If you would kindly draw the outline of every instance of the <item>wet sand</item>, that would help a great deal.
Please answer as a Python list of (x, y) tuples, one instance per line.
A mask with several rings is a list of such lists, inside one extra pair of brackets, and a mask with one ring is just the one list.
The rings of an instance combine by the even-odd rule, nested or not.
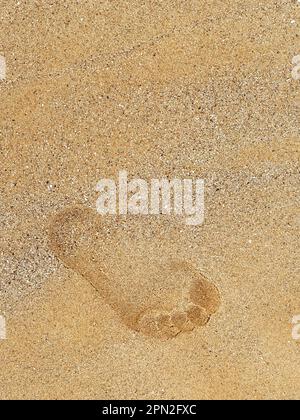
[[(7, 318), (7, 340), (0, 340), (0, 398), (52, 398), (267, 399), (300, 399), (300, 381), (298, 371), (300, 343), (292, 339), (292, 318), (300, 313), (299, 267), (299, 139), (300, 81), (292, 78), (292, 58), (299, 54), (300, 7), (297, 1), (254, 0), (245, 1), (122, 1), (118, 2), (70, 1), (67, 6), (58, 1), (40, 5), (33, 1), (19, 2), (3, 0), (0, 13), (0, 53), (6, 60), (6, 79), (0, 81), (1, 102), (0, 157), (1, 194), (0, 207), (1, 232), (0, 263), (0, 314)], [(119, 249), (144, 249), (145, 272), (160, 256), (169, 255), (188, 262), (216, 286), (220, 294), (220, 307), (207, 324), (169, 339), (146, 336), (127, 326), (117, 312), (82, 273), (66, 266), (48, 243), (53, 217), (73, 205), (94, 209), (97, 198), (95, 187), (100, 178), (114, 178), (123, 168), (134, 178), (204, 178), (206, 182), (205, 223), (201, 226), (187, 226), (165, 217), (134, 217), (113, 227), (120, 233), (120, 248), (113, 233), (103, 249), (107, 266), (123, 266), (125, 257)], [(136, 296), (136, 274), (135, 281), (125, 275), (124, 284), (128, 296)], [(145, 301), (157, 292), (149, 286)]]

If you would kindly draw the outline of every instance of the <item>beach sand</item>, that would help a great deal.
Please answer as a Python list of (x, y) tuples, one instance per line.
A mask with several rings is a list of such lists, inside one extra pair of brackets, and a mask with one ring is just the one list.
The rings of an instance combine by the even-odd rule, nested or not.
[[(300, 53), (300, 5), (296, 0), (204, 1), (104, 1), (88, 0), (63, 2), (55, 0), (48, 2), (1, 0), (0, 55), (5, 58), (6, 74), (0, 81), (0, 170), (1, 182), (0, 313), (6, 320), (7, 340), (0, 340), (0, 399), (300, 399), (299, 361), (300, 341), (292, 339), (292, 318), (300, 313), (299, 260), (299, 154), (300, 81), (292, 78), (293, 58)], [(131, 177), (149, 180), (160, 177), (205, 179), (205, 223), (200, 226), (188, 226), (178, 218), (141, 216), (110, 219), (104, 242), (94, 240), (91, 213), (99, 196), (94, 187), (101, 178), (116, 179), (120, 170), (127, 170)], [(134, 324), (125, 320), (128, 302), (128, 315), (163, 295), (166, 307), (173, 304), (174, 295), (154, 275), (149, 283), (144, 281), (151, 269), (166, 260), (184, 261), (218, 291), (219, 301), (209, 313), (210, 319), (173, 336), (144, 334)], [(51, 241), (56, 218), (79, 206), (85, 214), (87, 229), (81, 229), (80, 238), (87, 244), (71, 263)], [(105, 278), (106, 292), (92, 282), (102, 261), (110, 274)], [(67, 232), (62, 247), (69, 239), (65, 219), (61, 216), (61, 232)], [(138, 270), (134, 264), (137, 253), (139, 257)]]

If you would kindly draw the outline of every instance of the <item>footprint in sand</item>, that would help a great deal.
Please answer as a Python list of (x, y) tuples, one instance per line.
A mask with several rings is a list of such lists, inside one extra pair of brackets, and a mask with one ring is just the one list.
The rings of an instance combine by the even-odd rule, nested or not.
[(220, 304), (220, 296), (216, 287), (186, 262), (170, 260), (159, 252), (155, 254), (155, 249), (160, 247), (152, 236), (152, 248), (148, 238), (143, 244), (143, 234), (126, 230), (122, 222), (113, 224), (108, 217), (105, 221), (94, 210), (78, 207), (74, 207), (65, 210), (56, 216), (50, 226), (50, 246), (57, 257), (68, 267), (85, 277), (114, 309), (129, 328), (149, 336), (160, 338), (173, 338), (182, 332), (191, 331), (196, 327), (206, 325), (212, 314), (216, 312)]

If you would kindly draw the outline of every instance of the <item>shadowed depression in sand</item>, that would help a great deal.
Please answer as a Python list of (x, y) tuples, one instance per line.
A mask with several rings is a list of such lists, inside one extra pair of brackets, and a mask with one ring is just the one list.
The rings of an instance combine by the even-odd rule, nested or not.
[[(119, 314), (126, 325), (135, 330), (151, 336), (163, 338), (171, 338), (182, 332), (191, 331), (197, 326), (202, 326), (206, 325), (212, 314), (216, 312), (220, 304), (220, 297), (217, 288), (186, 262), (180, 261), (165, 257), (160, 261), (151, 261), (147, 255), (147, 248), (142, 255), (138, 250), (139, 246), (135, 238), (122, 249), (118, 249), (118, 240), (120, 236), (125, 235), (120, 228), (105, 225), (105, 218), (101, 218), (97, 213), (87, 208), (73, 207), (64, 211), (56, 216), (50, 227), (50, 246), (57, 257), (68, 267), (76, 271), (88, 280), (100, 294)], [(112, 256), (117, 254), (117, 264), (113, 264)], [(128, 253), (136, 248), (136, 254)]]

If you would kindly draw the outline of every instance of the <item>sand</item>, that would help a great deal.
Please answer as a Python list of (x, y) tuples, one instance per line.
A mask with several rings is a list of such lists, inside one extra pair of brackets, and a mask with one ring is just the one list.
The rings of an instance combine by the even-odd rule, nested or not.
[[(0, 162), (1, 187), (0, 314), (6, 318), (7, 340), (0, 340), (0, 399), (7, 399), (183, 399), (300, 399), (299, 361), (300, 342), (292, 338), (292, 318), (300, 313), (299, 263), (299, 139), (300, 81), (293, 77), (293, 58), (299, 54), (300, 6), (296, 0), (204, 1), (124, 1), (114, 2), (93, 0), (44, 2), (1, 0), (0, 55), (5, 58), (6, 76), (1, 73), (0, 88), (1, 97)], [(49, 239), (55, 216), (79, 205), (88, 213), (95, 208), (97, 197), (95, 186), (101, 178), (116, 178), (119, 170), (127, 170), (130, 176), (148, 180), (165, 176), (171, 178), (204, 178), (206, 185), (205, 224), (191, 227), (169, 217), (135, 217), (111, 222), (114, 230), (101, 247), (90, 234), (84, 268), (91, 257), (90, 248), (104, 255), (106, 267), (123, 269), (134, 249), (143, 250), (138, 272), (131, 267), (116, 285), (113, 274), (106, 279), (114, 303), (90, 282), (90, 274), (67, 263), (51, 246)], [(144, 283), (144, 273), (164, 257), (185, 261), (219, 291), (220, 303), (208, 321), (172, 337), (147, 335), (125, 322), (119, 311), (123, 286), (132, 306), (145, 304), (158, 294), (155, 281), (138, 294), (139, 280)], [(166, 305), (175, 297), (169, 294)]]

